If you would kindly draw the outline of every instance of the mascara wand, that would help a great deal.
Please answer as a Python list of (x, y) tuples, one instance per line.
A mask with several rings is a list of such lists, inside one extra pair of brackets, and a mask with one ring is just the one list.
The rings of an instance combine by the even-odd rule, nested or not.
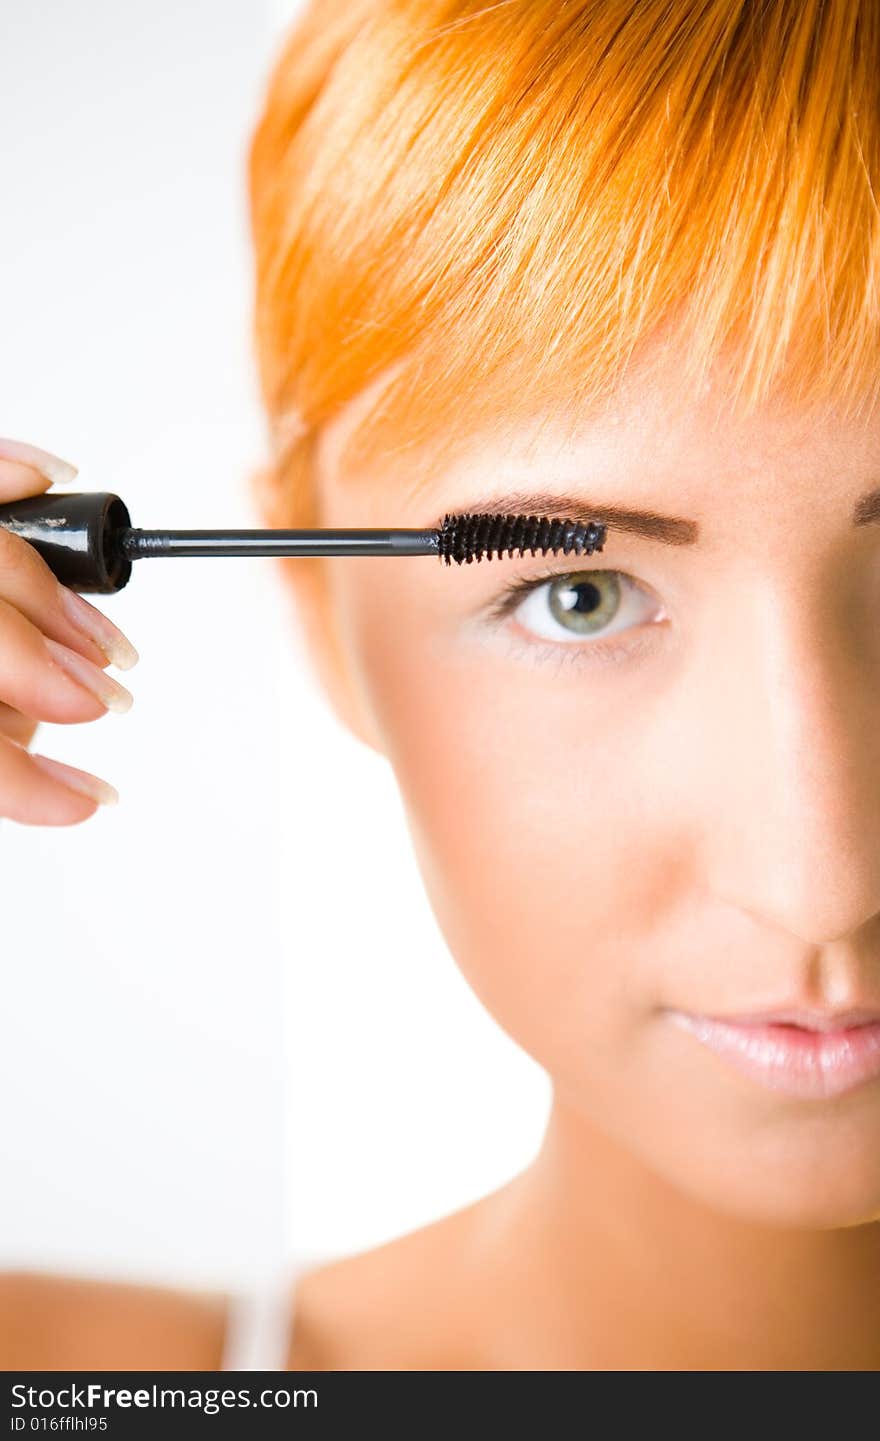
[(10, 530), (34, 546), (60, 581), (77, 592), (115, 593), (128, 584), (134, 560), (159, 557), (233, 556), (399, 556), (436, 555), (447, 564), (468, 563), (501, 554), (591, 553), (604, 547), (606, 525), (540, 517), (485, 514), (447, 514), (439, 529), (149, 530), (133, 528), (127, 507), (118, 495), (102, 492), (46, 493), (0, 505), (0, 527)]

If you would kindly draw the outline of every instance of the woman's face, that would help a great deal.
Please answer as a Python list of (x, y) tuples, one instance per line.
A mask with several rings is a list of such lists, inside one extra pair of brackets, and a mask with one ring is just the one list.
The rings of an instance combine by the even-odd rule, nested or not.
[(338, 457), (360, 409), (356, 401), (325, 434), (319, 449), (324, 526), (429, 527), (451, 511), (494, 508), (515, 492), (575, 497), (582, 507), (617, 506), (687, 521), (663, 538), (609, 525), (604, 550), (591, 556), (506, 558), (450, 568), (429, 557), (327, 560), (328, 610), (360, 735), (386, 753), (396, 773), (427, 891), (449, 947), (474, 991), (505, 1030), (551, 1074), (558, 1098), (680, 1188), (724, 1210), (785, 1224), (849, 1225), (880, 1215), (880, 1078), (828, 1098), (793, 1096), (745, 1075), (672, 1020), (668, 1009), (721, 1017), (787, 1006), (832, 1010), (880, 1004), (880, 523), (853, 524), (856, 500), (880, 483), (880, 423), (777, 411), (735, 421), (716, 379), (696, 402), (677, 398), (673, 365), (667, 384), (638, 382), (569, 438), (523, 423), (477, 439), (457, 461), (434, 470), (427, 455), (417, 488), (402, 464), (343, 472)]

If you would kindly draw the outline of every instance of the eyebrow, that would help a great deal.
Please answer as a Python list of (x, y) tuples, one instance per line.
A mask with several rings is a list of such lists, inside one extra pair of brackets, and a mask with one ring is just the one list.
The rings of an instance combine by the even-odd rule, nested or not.
[[(478, 497), (466, 506), (457, 507), (454, 514), (489, 514), (506, 517), (525, 515), (545, 516), (549, 519), (569, 519), (576, 523), (586, 525), (593, 521), (666, 545), (685, 546), (697, 544), (700, 533), (699, 524), (693, 520), (591, 501), (578, 496), (543, 493), (512, 492), (500, 497)], [(855, 502), (852, 519), (855, 526), (880, 522), (880, 486), (866, 493)], [(442, 516), (431, 528), (440, 529), (444, 521)]]
[(866, 493), (855, 503), (853, 515), (853, 524), (857, 526), (880, 522), (880, 487)]

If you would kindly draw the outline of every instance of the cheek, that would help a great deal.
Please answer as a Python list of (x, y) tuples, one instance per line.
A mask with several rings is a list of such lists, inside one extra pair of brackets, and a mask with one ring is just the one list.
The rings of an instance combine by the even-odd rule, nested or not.
[(651, 937), (681, 888), (675, 870), (682, 853), (670, 836), (676, 817), (646, 782), (657, 768), (654, 741), (636, 705), (628, 722), (617, 678), (607, 674), (592, 681), (587, 667), (558, 673), (422, 627), (363, 595), (350, 626), (366, 690), (400, 788), (425, 887), (450, 949), (475, 992), (504, 1028), (551, 1071), (583, 1075), (586, 1054), (593, 1069), (620, 1063), (620, 1048), (632, 1043), (633, 1025), (657, 1000)]

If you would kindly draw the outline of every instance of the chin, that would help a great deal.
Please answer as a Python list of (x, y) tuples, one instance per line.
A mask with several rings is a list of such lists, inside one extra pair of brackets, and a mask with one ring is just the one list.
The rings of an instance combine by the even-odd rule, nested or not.
[(867, 1142), (864, 1127), (847, 1126), (841, 1117), (837, 1128), (804, 1124), (804, 1134), (799, 1134), (797, 1124), (790, 1119), (788, 1130), (782, 1125), (770, 1126), (755, 1140), (731, 1144), (724, 1157), (718, 1154), (720, 1135), (702, 1153), (698, 1172), (679, 1176), (679, 1183), (716, 1209), (751, 1223), (790, 1228), (830, 1230), (863, 1225), (880, 1220), (880, 1125), (874, 1127), (873, 1143)]
[(772, 1191), (762, 1189), (757, 1184), (732, 1198), (715, 1199), (716, 1206), (752, 1224), (775, 1226), (791, 1229), (818, 1230), (834, 1230), (864, 1225), (880, 1220), (880, 1187), (844, 1186), (818, 1193), (806, 1187), (781, 1186)]

